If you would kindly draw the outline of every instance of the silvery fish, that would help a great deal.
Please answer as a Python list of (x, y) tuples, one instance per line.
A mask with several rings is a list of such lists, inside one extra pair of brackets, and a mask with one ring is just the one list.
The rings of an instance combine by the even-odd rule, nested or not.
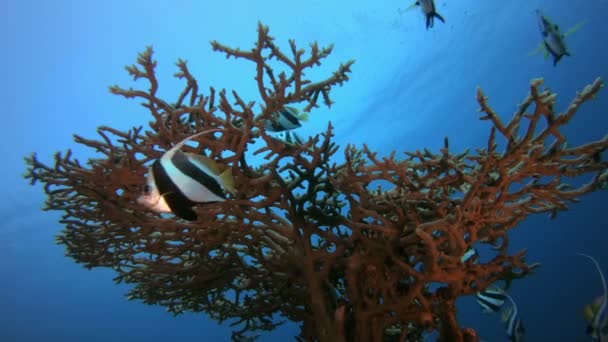
[(542, 12), (541, 10), (536, 10), (536, 14), (538, 19), (539, 28), (541, 32), (543, 40), (539, 46), (534, 52), (543, 51), (545, 58), (548, 58), (550, 54), (553, 58), (553, 64), (554, 66), (560, 61), (563, 56), (571, 56), (571, 55), (567, 48), (565, 41), (566, 37), (579, 29), (585, 23), (582, 22), (569, 29), (566, 33), (562, 34), (557, 24), (552, 23)]

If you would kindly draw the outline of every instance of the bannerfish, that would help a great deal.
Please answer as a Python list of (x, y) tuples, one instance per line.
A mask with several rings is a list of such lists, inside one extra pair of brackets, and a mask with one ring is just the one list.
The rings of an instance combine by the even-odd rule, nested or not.
[(600, 276), (603, 289), (603, 294), (597, 298), (590, 304), (584, 307), (584, 314), (589, 324), (587, 328), (587, 332), (595, 341), (608, 341), (608, 290), (605, 277), (596, 259), (589, 255), (581, 253), (576, 253), (579, 255), (590, 259), (594, 264)]
[[(476, 301), (481, 306), (483, 313), (497, 313), (502, 309), (506, 300), (506, 293), (505, 289), (495, 284), (491, 284), (485, 289), (476, 293)], [(476, 248), (469, 247), (463, 255), (460, 260), (463, 264), (470, 261), (474, 264), (479, 264), (479, 254)]]
[(277, 139), (289, 145), (302, 145), (304, 144), (304, 140), (296, 133), (292, 130), (285, 130), (287, 131), (282, 131), (278, 133), (275, 135), (276, 139)]
[(506, 325), (506, 332), (508, 337), (510, 341), (514, 341), (516, 342), (523, 341), (523, 336), (525, 332), (525, 329), (519, 315), (517, 306), (515, 302), (509, 295), (505, 293), (506, 298), (511, 302), (511, 306), (508, 307), (503, 311), (502, 320)]
[(432, 28), (434, 24), (434, 18), (438, 18), (441, 22), (445, 23), (444, 19), (441, 15), (437, 13), (436, 9), (435, 0), (418, 0), (409, 7), (405, 11), (415, 8), (417, 5), (421, 8), (426, 18), (426, 29)]
[(571, 56), (571, 55), (567, 48), (565, 41), (566, 37), (579, 29), (585, 22), (582, 22), (569, 29), (566, 33), (562, 34), (558, 25), (553, 23), (543, 14), (541, 10), (536, 10), (536, 13), (540, 30), (542, 35), (543, 40), (539, 46), (534, 52), (541, 51), (544, 53), (545, 58), (548, 58), (550, 54), (553, 58), (553, 64), (554, 66), (560, 61), (563, 56)]
[(201, 135), (220, 130), (209, 130), (189, 136), (174, 146), (153, 163), (148, 172), (146, 185), (143, 194), (136, 199), (138, 203), (154, 211), (162, 213), (172, 213), (185, 220), (193, 221), (197, 219), (197, 214), (191, 209), (195, 204), (202, 203), (226, 201), (224, 190), (231, 193), (235, 190), (230, 168), (220, 173), (218, 164), (211, 159), (197, 154), (179, 151), (186, 142)]
[(507, 294), (503, 289), (496, 285), (492, 284), (482, 291), (476, 293), (476, 298), (477, 302), (482, 308), (484, 313), (495, 313), (500, 311), (504, 305), (507, 298)]
[(265, 120), (265, 127), (268, 131), (275, 132), (279, 132), (293, 129), (301, 127), (300, 121), (307, 121), (308, 113), (304, 112), (300, 113), (299, 110), (294, 107), (288, 106), (284, 106), (282, 109), (273, 113), (271, 119)]

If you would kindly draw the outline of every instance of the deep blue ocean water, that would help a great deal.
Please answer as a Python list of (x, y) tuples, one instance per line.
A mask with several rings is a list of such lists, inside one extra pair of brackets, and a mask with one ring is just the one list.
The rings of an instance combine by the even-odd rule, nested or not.
[[(429, 148), (438, 151), (447, 135), (452, 151), (486, 146), (489, 123), (478, 119), (475, 89), (480, 85), (494, 107), (506, 121), (527, 93), (530, 78), (544, 77), (547, 86), (558, 93), (557, 106), (563, 110), (578, 91), (597, 77), (608, 77), (608, 30), (605, 24), (608, 0), (558, 1), (437, 1), (437, 9), (447, 20), (426, 31), (421, 11), (398, 12), (412, 4), (404, 1), (255, 1), (139, 1), (60, 1), (4, 0), (0, 2), (0, 95), (3, 124), (1, 190), (4, 200), (0, 207), (0, 341), (226, 341), (230, 336), (228, 324), (220, 325), (202, 315), (186, 314), (175, 318), (162, 308), (125, 300), (126, 285), (115, 286), (112, 270), (96, 269), (89, 271), (65, 257), (63, 247), (54, 244), (54, 237), (62, 228), (57, 222), (60, 213), (40, 211), (44, 198), (41, 186), (31, 187), (21, 178), (26, 168), (22, 158), (35, 150), (43, 161), (50, 162), (54, 152), (71, 148), (82, 162), (93, 152), (73, 143), (72, 133), (94, 138), (97, 125), (108, 125), (122, 129), (148, 123), (147, 113), (137, 103), (109, 94), (108, 85), (148, 87), (142, 83), (134, 84), (124, 70), (148, 44), (154, 46), (161, 96), (175, 99), (184, 84), (172, 77), (178, 57), (186, 59), (201, 88), (234, 89), (245, 99), (256, 98), (252, 65), (211, 52), (210, 40), (245, 49), (254, 46), (258, 19), (268, 26), (279, 45), (287, 48), (287, 40), (293, 37), (301, 48), (316, 40), (322, 45), (334, 44), (334, 53), (310, 76), (327, 77), (341, 62), (355, 58), (351, 81), (332, 91), (334, 106), (316, 110), (299, 133), (304, 136), (322, 131), (330, 119), (336, 128), (336, 140), (340, 145), (365, 143), (382, 153)], [(599, 277), (590, 261), (575, 255), (576, 251), (594, 255), (608, 273), (607, 191), (585, 196), (552, 221), (545, 214), (532, 217), (510, 232), (512, 251), (528, 248), (528, 261), (544, 264), (535, 274), (514, 283), (511, 294), (518, 304), (528, 341), (588, 341), (581, 308), (602, 292)], [(564, 30), (584, 20), (586, 25), (566, 39), (573, 57), (566, 57), (555, 67), (540, 55), (528, 55), (541, 41), (534, 10), (541, 9)], [(572, 145), (603, 137), (608, 132), (608, 92), (604, 89), (596, 100), (586, 104), (564, 131)], [(476, 328), (481, 338), (490, 342), (507, 340), (498, 315), (483, 315), (472, 297), (459, 299), (459, 323)], [(261, 341), (291, 340), (298, 328), (288, 323), (275, 332), (262, 336)]]

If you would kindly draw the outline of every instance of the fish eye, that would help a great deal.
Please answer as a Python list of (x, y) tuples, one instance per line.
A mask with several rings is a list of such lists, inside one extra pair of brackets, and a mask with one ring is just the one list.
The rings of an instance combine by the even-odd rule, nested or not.
[(151, 191), (151, 187), (149, 185), (145, 185), (143, 190), (145, 194), (149, 194)]

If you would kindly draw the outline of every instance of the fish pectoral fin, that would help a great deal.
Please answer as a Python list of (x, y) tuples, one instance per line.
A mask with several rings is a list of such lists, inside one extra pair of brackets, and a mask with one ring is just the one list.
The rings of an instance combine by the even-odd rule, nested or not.
[(544, 44), (544, 42), (541, 42), (536, 48), (528, 53), (528, 56), (531, 56), (542, 52), (543, 53), (548, 53), (548, 52)]
[(593, 320), (593, 316), (594, 316), (598, 308), (598, 306), (597, 306), (592, 303), (592, 304), (585, 305), (585, 306), (583, 309), (583, 317), (584, 317), (586, 321), (590, 322)]
[(585, 24), (587, 20), (583, 20), (567, 30), (564, 34), (564, 37), (566, 37), (573, 33), (577, 31)]
[(410, 11), (415, 8), (419, 5), (418, 1), (417, 1), (413, 3), (405, 9), (403, 10), (398, 8), (399, 14), (407, 13), (406, 12)]
[(501, 317), (501, 321), (505, 322), (508, 321), (510, 315), (511, 315), (513, 308), (513, 306), (509, 306), (504, 309), (504, 310)]

